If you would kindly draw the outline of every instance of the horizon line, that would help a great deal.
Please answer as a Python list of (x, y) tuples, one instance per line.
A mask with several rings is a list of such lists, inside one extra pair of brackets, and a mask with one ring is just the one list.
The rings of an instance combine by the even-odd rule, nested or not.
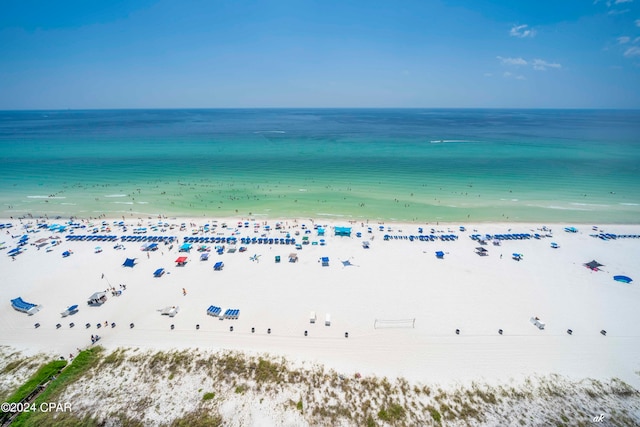
[(193, 110), (570, 110), (593, 111), (640, 111), (640, 107), (632, 108), (608, 107), (111, 107), (109, 108), (66, 108), (0, 109), (0, 113), (15, 112), (61, 112), (84, 111), (139, 111), (182, 110), (186, 111)]

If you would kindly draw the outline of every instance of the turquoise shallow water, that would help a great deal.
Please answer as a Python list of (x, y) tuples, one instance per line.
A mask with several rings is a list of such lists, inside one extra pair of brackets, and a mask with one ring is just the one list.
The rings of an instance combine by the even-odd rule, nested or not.
[(306, 110), (268, 109), (264, 110), (136, 110), (0, 112), (0, 216), (136, 216), (236, 216), (307, 217), (330, 216), (355, 219), (376, 219), (428, 222), (507, 221), (606, 223), (639, 223), (640, 217), (640, 111), (554, 110)]

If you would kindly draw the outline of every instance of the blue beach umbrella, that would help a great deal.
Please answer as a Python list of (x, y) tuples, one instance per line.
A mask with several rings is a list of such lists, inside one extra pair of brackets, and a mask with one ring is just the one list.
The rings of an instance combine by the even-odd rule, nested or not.
[(630, 277), (622, 275), (617, 275), (613, 277), (614, 280), (620, 282), (629, 284), (632, 280)]

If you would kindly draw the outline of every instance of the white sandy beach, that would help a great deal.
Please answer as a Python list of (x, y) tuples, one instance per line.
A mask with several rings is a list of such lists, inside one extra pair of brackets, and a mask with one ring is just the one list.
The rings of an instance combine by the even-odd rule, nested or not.
[[(348, 374), (356, 372), (444, 383), (518, 379), (529, 375), (556, 373), (572, 378), (617, 378), (640, 388), (640, 312), (636, 309), (640, 294), (636, 281), (629, 284), (613, 281), (613, 275), (622, 274), (638, 279), (640, 239), (601, 240), (590, 236), (592, 226), (579, 226), (579, 233), (564, 233), (562, 224), (548, 225), (553, 236), (539, 239), (503, 241), (500, 247), (488, 243), (489, 256), (481, 257), (473, 252), (479, 244), (468, 237), (472, 233), (542, 233), (540, 224), (467, 224), (465, 233), (452, 225), (422, 225), (425, 233), (456, 234), (459, 240), (429, 242), (402, 240), (384, 241), (383, 235), (418, 235), (417, 224), (385, 224), (385, 232), (372, 223), (373, 233), (367, 234), (367, 224), (353, 224), (352, 237), (334, 237), (332, 227), (351, 224), (326, 221), (326, 246), (308, 244), (298, 251), (291, 245), (251, 244), (246, 252), (217, 254), (213, 250), (208, 261), (200, 261), (195, 244), (184, 267), (175, 267), (179, 244), (164, 246), (149, 254), (140, 250), (142, 243), (124, 243), (125, 250), (116, 250), (111, 242), (65, 242), (49, 252), (31, 245), (14, 260), (5, 254), (24, 233), (18, 221), (4, 220), (15, 225), (2, 238), (6, 247), (0, 259), (3, 276), (0, 297), (6, 304), (0, 315), (0, 345), (7, 345), (30, 354), (43, 351), (67, 356), (90, 345), (91, 334), (100, 334), (100, 344), (109, 349), (132, 346), (144, 349), (200, 348), (227, 349), (287, 356), (292, 361), (316, 362)], [(302, 222), (312, 227), (310, 220), (287, 221), (283, 231), (274, 230), (275, 221), (269, 221), (272, 230), (234, 227), (239, 218), (216, 221), (230, 225), (207, 235), (261, 236), (283, 237), (287, 231), (300, 242)], [(120, 297), (110, 296), (103, 306), (91, 307), (85, 302), (92, 293), (127, 284)], [(206, 314), (209, 305), (240, 309), (239, 320), (220, 320)], [(43, 306), (33, 317), (12, 309), (9, 301), (18, 297)], [(375, 319), (415, 319), (415, 327), (373, 329)], [(610, 233), (640, 234), (640, 226), (610, 225), (601, 228)], [(158, 220), (130, 221), (127, 233), (114, 226), (108, 235), (132, 235), (131, 228)], [(192, 236), (192, 226), (183, 231), (167, 229), (165, 233), (149, 231), (150, 235)], [(176, 317), (161, 316), (157, 310), (169, 306), (181, 307)], [(79, 305), (79, 313), (62, 319), (60, 312), (73, 303)], [(605, 265), (598, 271), (590, 271), (583, 264), (594, 259)], [(46, 230), (29, 234), (31, 242), (54, 234)], [(547, 323), (542, 331), (529, 322), (533, 315)], [(169, 224), (210, 222), (201, 220), (166, 219)], [(96, 329), (97, 322), (116, 322), (116, 327)], [(125, 258), (137, 258), (134, 268), (122, 267)], [(168, 273), (156, 279), (152, 273), (162, 266)], [(222, 272), (212, 270), (216, 260), (225, 262)], [(288, 263), (288, 254), (296, 251), (299, 262)], [(322, 268), (319, 258), (329, 256), (331, 265)], [(523, 253), (523, 261), (513, 261), (511, 253)], [(317, 322), (310, 325), (309, 312), (317, 313)], [(326, 312), (331, 314), (331, 326), (324, 326)], [(445, 251), (445, 259), (436, 259), (435, 251)], [(92, 234), (86, 229), (77, 229), (74, 234)], [(369, 250), (362, 247), (363, 239), (371, 242)], [(68, 249), (74, 253), (65, 259), (61, 254)], [(313, 229), (309, 240), (320, 241)], [(559, 243), (559, 249), (550, 248), (550, 241)], [(281, 255), (281, 263), (274, 263), (274, 256)], [(104, 249), (94, 254), (95, 245)]]

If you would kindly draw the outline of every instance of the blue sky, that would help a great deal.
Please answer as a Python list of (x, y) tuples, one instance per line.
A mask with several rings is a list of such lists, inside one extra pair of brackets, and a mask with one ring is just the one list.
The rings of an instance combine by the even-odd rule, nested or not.
[(50, 1), (4, 0), (0, 5), (0, 109), (170, 108), (265, 107), (407, 107), (640, 108), (640, 0), (397, 0), (393, 1), (303, 0), (263, 1), (227, 0)]

